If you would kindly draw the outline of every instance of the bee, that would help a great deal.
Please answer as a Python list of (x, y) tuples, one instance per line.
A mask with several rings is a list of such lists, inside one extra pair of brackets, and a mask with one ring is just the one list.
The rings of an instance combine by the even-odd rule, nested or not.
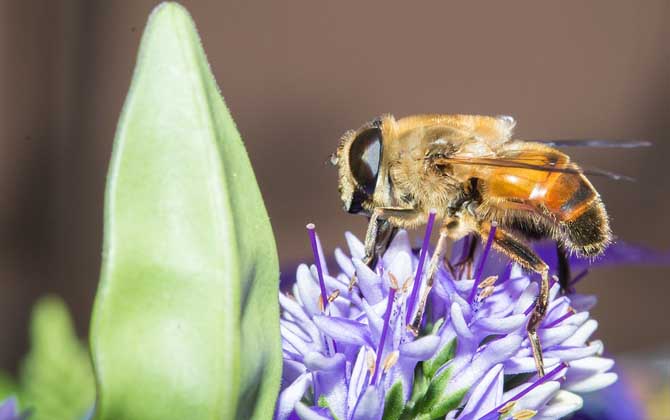
[[(472, 234), (486, 240), (491, 232), (493, 246), (525, 269), (540, 274), (541, 282), (537, 302), (526, 326), (538, 374), (544, 376), (542, 352), (537, 329), (546, 312), (549, 293), (549, 267), (526, 242), (535, 239), (553, 239), (562, 251), (590, 258), (601, 254), (612, 240), (608, 216), (600, 196), (587, 177), (588, 173), (571, 161), (569, 156), (554, 148), (566, 145), (612, 145), (600, 140), (576, 142), (532, 142), (513, 139), (514, 119), (506, 116), (494, 117), (471, 115), (416, 115), (396, 120), (392, 115), (385, 115), (344, 134), (331, 160), (339, 168), (339, 193), (346, 212), (365, 215), (370, 218), (365, 238), (365, 263), (372, 267), (388, 245), (398, 228), (411, 229), (425, 224), (431, 211), (435, 212), (440, 226), (440, 236), (429, 264), (423, 295), (409, 329), (418, 333), (427, 297), (447, 247), (447, 239), (456, 240)], [(598, 175), (618, 176), (597, 170)]]

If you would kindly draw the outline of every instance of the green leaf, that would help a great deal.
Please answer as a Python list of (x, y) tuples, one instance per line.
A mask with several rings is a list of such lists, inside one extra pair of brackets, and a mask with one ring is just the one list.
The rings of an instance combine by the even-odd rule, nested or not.
[(407, 405), (409, 408), (413, 408), (416, 404), (419, 401), (423, 398), (430, 382), (429, 383), (429, 378), (426, 377), (423, 372), (423, 363), (418, 363), (415, 369), (413, 385), (412, 386), (412, 391), (410, 399)]
[(447, 368), (433, 377), (422, 399), (418, 401), (412, 410), (414, 414), (411, 418), (425, 420), (443, 418), (450, 411), (458, 407), (458, 406), (469, 389), (458, 390), (449, 394), (444, 394), (451, 378), (451, 369)]
[(423, 362), (423, 367), (424, 375), (428, 378), (432, 378), (440, 367), (441, 367), (453, 358), (455, 354), (457, 341), (455, 337), (447, 344), (432, 358)]
[(271, 419), (281, 375), (281, 349), (279, 327), (277, 254), (269, 219), (241, 138), (218, 90), (193, 23), (185, 8), (173, 3), (163, 3), (152, 13), (143, 36), (134, 76), (118, 126), (107, 183), (102, 273), (94, 308), (91, 331), (91, 346), (98, 387), (96, 419), (123, 420), (216, 419)]
[(382, 420), (396, 420), (400, 419), (404, 406), (404, 399), (402, 383), (400, 380), (391, 387), (386, 396), (384, 407), (383, 416)]
[(95, 397), (95, 386), (89, 356), (84, 346), (75, 333), (70, 316), (65, 305), (59, 298), (48, 297), (40, 300), (36, 305), (33, 312), (30, 335), (31, 347), (30, 351), (22, 363), (20, 375), (20, 398), (21, 406), (32, 410), (31, 420), (81, 419), (93, 405)]
[(469, 390), (467, 388), (459, 390), (447, 395), (442, 395), (442, 397), (437, 400), (434, 405), (432, 405), (427, 413), (429, 418), (433, 419), (437, 419), (444, 418), (448, 412), (452, 410), (457, 408)]
[(0, 372), (0, 401), (4, 400), (8, 397), (17, 393), (18, 389), (18, 386), (12, 377), (8, 374), (4, 372)]

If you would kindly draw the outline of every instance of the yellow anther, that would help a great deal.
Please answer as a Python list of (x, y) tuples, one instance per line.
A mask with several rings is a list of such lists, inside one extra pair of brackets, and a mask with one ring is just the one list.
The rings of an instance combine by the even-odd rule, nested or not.
[(388, 276), (389, 274), (389, 277), (390, 287), (395, 290), (396, 290), (399, 288), (398, 281), (394, 274), (393, 273), (389, 271)]
[(401, 293), (402, 291), (403, 295), (405, 293), (409, 290), (411, 277), (408, 277), (403, 285)]
[(515, 406), (516, 405), (516, 401), (513, 400), (508, 402), (497, 411), (502, 415), (505, 415), (510, 413)]
[(371, 377), (374, 376), (376, 359), (374, 354), (372, 351), (368, 351), (366, 355), (367, 363), (369, 372)]
[(355, 274), (351, 277), (348, 287), (348, 291), (350, 292), (352, 291), (354, 287), (357, 282), (357, 278)]
[(532, 418), (537, 414), (536, 410), (527, 409), (523, 409), (515, 413), (512, 418), (515, 420), (528, 420)]
[(479, 299), (481, 300), (485, 299), (491, 295), (492, 295), (495, 289), (493, 286), (489, 286), (482, 290), (479, 294)]
[(323, 300), (321, 295), (319, 295), (317, 299), (317, 304), (320, 312), (324, 312), (325, 310)]
[(328, 297), (328, 302), (331, 303), (336, 299), (338, 298), (340, 294), (340, 290), (339, 289), (335, 289)]
[(487, 288), (494, 285), (498, 279), (498, 275), (493, 275), (488, 277), (484, 280), (478, 285), (478, 288), (482, 289)]
[(398, 361), (399, 357), (399, 351), (395, 351), (391, 352), (385, 359), (383, 363), (383, 372), (385, 373), (389, 371)]

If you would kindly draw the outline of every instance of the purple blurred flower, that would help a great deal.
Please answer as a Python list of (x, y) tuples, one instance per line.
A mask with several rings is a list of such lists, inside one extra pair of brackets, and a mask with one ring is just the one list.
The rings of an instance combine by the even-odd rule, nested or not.
[[(560, 418), (582, 407), (582, 398), (575, 393), (597, 390), (613, 383), (618, 376), (610, 371), (614, 360), (601, 357), (603, 346), (600, 341), (588, 341), (598, 324), (590, 318), (588, 311), (595, 302), (594, 297), (575, 294), (561, 295), (558, 283), (552, 286), (548, 311), (539, 332), (544, 351), (546, 376), (538, 379), (525, 329), (538, 289), (537, 283), (517, 266), (509, 264), (493, 276), (483, 277), (488, 248), (479, 254), (474, 279), (454, 278), (444, 268), (439, 271), (433, 288), (420, 334), (416, 337), (406, 327), (417, 308), (415, 297), (425, 290), (413, 291), (417, 270), (428, 253), (413, 253), (406, 231), (400, 231), (373, 271), (365, 265), (363, 244), (351, 234), (346, 234), (351, 256), (338, 249), (334, 256), (340, 270), (330, 274), (318, 240), (310, 227), (313, 247), (317, 256), (314, 266), (299, 265), (291, 295), (280, 295), (284, 364), (283, 386), (277, 406), (277, 419), (413, 419), (473, 419), (524, 418), (545, 419)], [(350, 288), (350, 279), (355, 275), (358, 283)]]
[(18, 420), (25, 419), (25, 416), (21, 416), (19, 413), (18, 404), (16, 398), (10, 397), (3, 401), (0, 401), (0, 420)]

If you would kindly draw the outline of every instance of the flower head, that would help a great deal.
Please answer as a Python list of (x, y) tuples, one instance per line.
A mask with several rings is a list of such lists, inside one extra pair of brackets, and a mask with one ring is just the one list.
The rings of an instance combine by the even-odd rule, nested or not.
[[(539, 289), (535, 278), (511, 263), (492, 273), (488, 257), (490, 242), (477, 255), (475, 272), (440, 269), (431, 291), (424, 282), (430, 223), (421, 252), (413, 252), (407, 233), (400, 230), (373, 270), (363, 263), (364, 245), (350, 233), (346, 234), (350, 256), (338, 249), (334, 252), (339, 271), (330, 273), (312, 225), (308, 226), (317, 264), (299, 266), (291, 295), (280, 295), (284, 364), (284, 381), (275, 418), (334, 419), (431, 418), (471, 419), (526, 418), (545, 419), (562, 417), (580, 408), (583, 400), (576, 393), (599, 389), (615, 382), (616, 374), (609, 372), (615, 362), (601, 356), (603, 348), (601, 341), (588, 341), (598, 325), (587, 313), (596, 300), (592, 297), (574, 294), (563, 295), (558, 284), (552, 284), (548, 311), (539, 330), (547, 375), (539, 379), (525, 329)], [(408, 326), (418, 310), (420, 296), (429, 296), (418, 334)], [(458, 258), (452, 258), (452, 265), (458, 266)]]

